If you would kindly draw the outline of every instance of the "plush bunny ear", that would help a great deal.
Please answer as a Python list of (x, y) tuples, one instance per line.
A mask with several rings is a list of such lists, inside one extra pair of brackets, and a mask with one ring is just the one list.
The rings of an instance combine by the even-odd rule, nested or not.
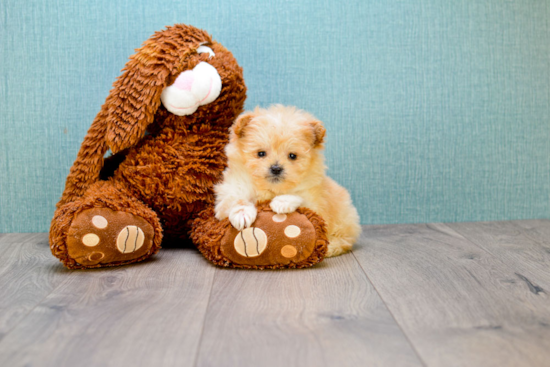
[(113, 153), (119, 152), (136, 144), (143, 136), (148, 125), (152, 123), (156, 112), (160, 105), (160, 97), (163, 90), (166, 86), (171, 73), (164, 64), (160, 62), (153, 47), (147, 43), (132, 56), (123, 70), (123, 74), (118, 78), (106, 102), (108, 111), (106, 142)]
[(171, 77), (180, 73), (187, 66), (182, 64), (189, 54), (194, 53), (203, 42), (211, 42), (210, 36), (204, 31), (186, 25), (178, 24), (156, 33), (131, 57), (123, 70), (123, 74), (117, 79), (106, 102), (108, 115), (106, 121), (107, 126), (106, 141), (113, 154), (119, 152), (136, 144), (144, 136), (147, 126), (151, 124), (161, 103), (161, 95), (165, 87), (169, 84)]

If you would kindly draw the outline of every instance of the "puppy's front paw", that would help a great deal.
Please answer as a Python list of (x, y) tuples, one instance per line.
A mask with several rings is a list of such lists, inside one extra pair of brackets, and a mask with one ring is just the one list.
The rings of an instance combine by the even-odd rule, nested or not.
[(215, 218), (221, 221), (229, 216), (230, 205), (225, 201), (220, 201), (222, 202), (217, 203), (215, 207)]
[(302, 203), (303, 201), (301, 197), (294, 195), (281, 195), (276, 197), (270, 202), (270, 207), (275, 213), (280, 214), (286, 214), (294, 212)]
[(245, 227), (249, 227), (255, 220), (257, 215), (257, 211), (254, 205), (237, 205), (231, 209), (229, 215), (229, 219), (234, 228), (240, 231), (244, 229)]

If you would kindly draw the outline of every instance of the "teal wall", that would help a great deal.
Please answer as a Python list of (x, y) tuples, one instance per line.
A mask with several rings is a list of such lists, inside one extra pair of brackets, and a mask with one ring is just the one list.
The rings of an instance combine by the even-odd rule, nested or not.
[(294, 104), (313, 113), (326, 123), (328, 133), (327, 156), (330, 175), (349, 189), (365, 223), (385, 223), (488, 220), (550, 217), (550, 1), (521, 0), (435, 0), (413, 1), (242, 0), (164, 1), (2, 0), (0, 7), (0, 232), (46, 231), (66, 176), (85, 133), (130, 54), (155, 31), (174, 23), (188, 23), (207, 30), (234, 53), (244, 69), (249, 92), (247, 108), (274, 103)]

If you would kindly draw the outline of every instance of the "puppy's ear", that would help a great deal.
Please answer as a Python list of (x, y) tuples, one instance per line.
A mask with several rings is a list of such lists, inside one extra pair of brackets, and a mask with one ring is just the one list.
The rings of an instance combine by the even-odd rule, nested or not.
[(313, 137), (313, 146), (314, 148), (321, 147), (325, 140), (326, 129), (324, 127), (322, 122), (317, 120), (314, 120), (310, 122), (309, 123), (312, 129)]
[(242, 138), (244, 135), (244, 131), (246, 127), (255, 116), (254, 112), (245, 112), (238, 117), (232, 126), (232, 130), (233, 132), (237, 138)]

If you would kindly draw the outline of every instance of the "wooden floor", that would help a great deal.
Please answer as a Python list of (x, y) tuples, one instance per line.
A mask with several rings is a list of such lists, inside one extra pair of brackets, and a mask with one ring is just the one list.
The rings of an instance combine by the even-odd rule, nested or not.
[(250, 271), (220, 269), (211, 265), (194, 249), (164, 249), (152, 259), (140, 264), (117, 268), (83, 271), (67, 271), (49, 252), (47, 234), (0, 234), (0, 366), (396, 366), (550, 366), (550, 219), (507, 222), (365, 226), (362, 237), (353, 253), (327, 260), (310, 270)]

